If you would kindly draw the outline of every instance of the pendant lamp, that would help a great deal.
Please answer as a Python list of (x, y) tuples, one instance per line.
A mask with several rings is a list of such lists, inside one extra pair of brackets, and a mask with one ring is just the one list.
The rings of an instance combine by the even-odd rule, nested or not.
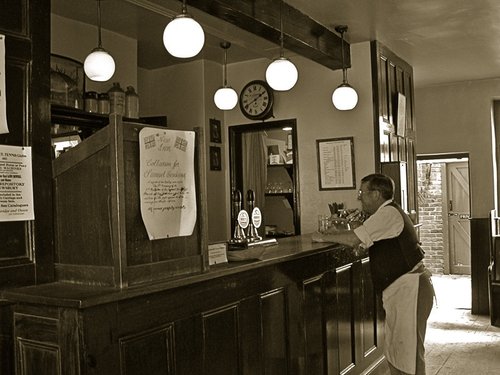
[(284, 56), (284, 40), (283, 31), (282, 8), (283, 0), (280, 3), (280, 57), (276, 59), (270, 64), (266, 70), (266, 80), (270, 87), (277, 91), (287, 91), (294, 87), (298, 79), (298, 70), (292, 62)]
[(358, 95), (354, 88), (348, 84), (347, 77), (347, 68), (345, 67), (344, 56), (344, 33), (347, 31), (348, 27), (344, 25), (335, 27), (335, 30), (341, 34), (341, 38), (342, 42), (341, 46), (342, 62), (343, 77), (343, 81), (334, 91), (332, 95), (332, 101), (335, 107), (339, 110), (351, 110), (357, 105), (358, 99)]
[(115, 63), (113, 58), (107, 51), (102, 48), (101, 35), (101, 15), (100, 0), (97, 0), (98, 20), (98, 45), (86, 58), (84, 62), (84, 69), (85, 73), (90, 80), (102, 82), (107, 81), (112, 77), (115, 71)]
[(172, 56), (180, 58), (190, 58), (195, 56), (200, 52), (203, 47), (205, 39), (204, 31), (200, 24), (191, 17), (187, 12), (186, 1), (183, 0), (182, 9), (182, 13), (178, 15), (166, 25), (163, 35), (163, 42), (166, 49)]
[(229, 110), (233, 109), (236, 105), (238, 101), (238, 95), (235, 90), (231, 87), (227, 85), (227, 51), (232, 44), (228, 42), (223, 42), (219, 44), (224, 50), (223, 80), (223, 86), (216, 91), (214, 95), (214, 102), (217, 107), (222, 110)]

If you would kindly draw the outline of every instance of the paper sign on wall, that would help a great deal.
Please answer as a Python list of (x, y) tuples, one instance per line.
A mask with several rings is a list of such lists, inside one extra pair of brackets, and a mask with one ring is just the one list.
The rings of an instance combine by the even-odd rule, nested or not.
[(0, 221), (11, 221), (34, 220), (33, 195), (32, 170), (31, 147), (24, 147), (0, 145)]
[(5, 36), (0, 33), (0, 134), (7, 133), (9, 132), (7, 124), (6, 107), (6, 100), (5, 67)]
[(191, 235), (195, 225), (197, 212), (196, 207), (196, 198), (194, 168), (194, 153), (195, 133), (190, 131), (166, 130), (146, 127), (139, 132), (140, 161), (140, 184), (141, 214), (150, 240)]

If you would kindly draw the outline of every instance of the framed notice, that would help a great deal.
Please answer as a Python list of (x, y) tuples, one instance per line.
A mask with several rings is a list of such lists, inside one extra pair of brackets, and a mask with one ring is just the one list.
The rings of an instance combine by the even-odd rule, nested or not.
[(318, 176), (319, 174), (319, 190), (328, 190), (355, 189), (354, 147), (353, 137), (347, 137), (343, 138), (336, 138), (317, 140)]
[(210, 129), (210, 142), (217, 143), (222, 143), (222, 137), (221, 122), (218, 120), (214, 119), (210, 119), (209, 121)]

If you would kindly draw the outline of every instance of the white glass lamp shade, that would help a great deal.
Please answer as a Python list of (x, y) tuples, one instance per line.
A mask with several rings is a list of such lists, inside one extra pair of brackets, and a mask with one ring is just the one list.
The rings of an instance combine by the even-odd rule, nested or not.
[(351, 110), (357, 105), (358, 99), (358, 95), (354, 88), (353, 88), (347, 83), (343, 83), (335, 89), (332, 95), (332, 101), (335, 107), (339, 110)]
[(107, 81), (112, 77), (115, 71), (115, 63), (113, 58), (108, 52), (101, 48), (95, 48), (86, 58), (84, 62), (84, 71), (88, 78), (94, 81), (98, 81), (102, 82)]
[(266, 80), (270, 87), (277, 91), (287, 91), (294, 87), (298, 79), (298, 71), (294, 64), (291, 61), (284, 57), (281, 57), (276, 59), (270, 64), (266, 70)]
[(177, 16), (166, 25), (163, 35), (163, 42), (166, 49), (172, 56), (180, 58), (188, 58), (196, 56), (200, 52), (203, 47), (205, 39), (205, 35), (203, 29), (200, 24), (188, 15), (183, 13)]
[(237, 105), (238, 99), (238, 95), (234, 89), (230, 87), (221, 87), (215, 92), (214, 97), (214, 102), (217, 107), (222, 110), (231, 110)]

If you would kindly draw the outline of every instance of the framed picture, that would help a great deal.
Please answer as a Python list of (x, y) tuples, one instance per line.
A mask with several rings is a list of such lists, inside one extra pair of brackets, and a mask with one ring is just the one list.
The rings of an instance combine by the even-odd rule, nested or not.
[(210, 130), (210, 142), (215, 143), (222, 143), (221, 124), (220, 120), (215, 119), (211, 119), (209, 120)]
[(210, 146), (209, 150), (210, 166), (210, 170), (213, 170), (218, 171), (222, 170), (221, 165), (221, 148), (217, 146)]
[(51, 84), (50, 88), (51, 98), (51, 103), (69, 107), (83, 109), (83, 94), (85, 91), (85, 75), (82, 63), (76, 60), (55, 54), (51, 54), (50, 63), (51, 70), (50, 71)]
[(336, 138), (317, 140), (318, 173), (319, 177), (319, 190), (325, 190), (356, 189), (355, 178), (354, 153), (354, 144), (353, 137), (345, 137), (343, 138)]

